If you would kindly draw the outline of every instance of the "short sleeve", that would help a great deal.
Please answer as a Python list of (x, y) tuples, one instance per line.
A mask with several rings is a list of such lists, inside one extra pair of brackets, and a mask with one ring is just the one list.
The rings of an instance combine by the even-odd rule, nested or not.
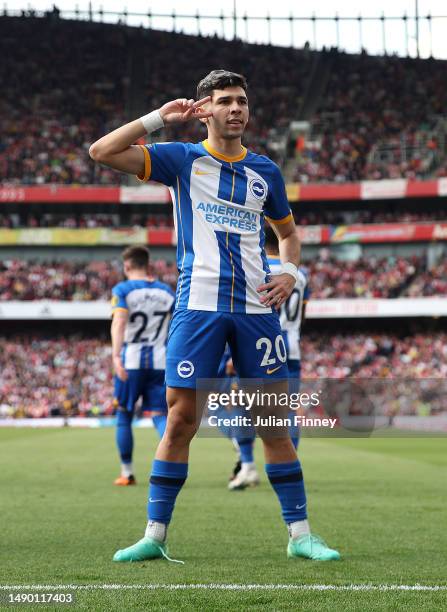
[(268, 220), (275, 224), (280, 224), (288, 221), (293, 218), (287, 196), (284, 181), (278, 166), (275, 163), (274, 166), (270, 188), (268, 197), (264, 206), (264, 213)]
[(176, 142), (170, 143), (159, 143), (148, 145), (140, 145), (143, 150), (145, 159), (144, 170), (144, 174), (138, 175), (138, 179), (144, 182), (151, 180), (170, 186), (174, 185), (176, 177), (179, 173), (183, 166), (187, 155), (187, 147), (186, 143)]
[(118, 310), (128, 310), (125, 293), (121, 285), (116, 285), (112, 290), (111, 309), (112, 315)]

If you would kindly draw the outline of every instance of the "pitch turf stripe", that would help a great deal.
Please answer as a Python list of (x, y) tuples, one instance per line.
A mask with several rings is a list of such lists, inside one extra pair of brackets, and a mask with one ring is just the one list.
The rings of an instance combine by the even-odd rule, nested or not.
[(38, 590), (42, 591), (55, 590), (77, 590), (81, 591), (100, 590), (219, 590), (227, 591), (266, 590), (325, 591), (378, 591), (382, 592), (389, 591), (447, 591), (447, 585), (391, 585), (383, 584), (379, 585), (363, 584), (336, 585), (332, 584), (309, 584), (305, 585), (295, 584), (240, 584), (200, 583), (198, 584), (149, 584), (145, 585), (133, 584), (96, 584), (84, 585), (74, 584), (52, 585), (0, 585), (0, 590)]

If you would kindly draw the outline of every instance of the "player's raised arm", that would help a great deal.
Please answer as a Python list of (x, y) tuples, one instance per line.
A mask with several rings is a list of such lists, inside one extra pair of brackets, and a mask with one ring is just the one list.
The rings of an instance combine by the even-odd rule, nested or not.
[(211, 112), (204, 111), (202, 106), (210, 100), (209, 96), (198, 101), (183, 99), (178, 99), (164, 104), (161, 108), (116, 129), (98, 140), (91, 145), (89, 151), (90, 157), (94, 160), (117, 170), (134, 175), (144, 174), (144, 166), (145, 162), (143, 148), (133, 144), (143, 137), (161, 128), (166, 124), (181, 123), (211, 116)]
[(301, 246), (293, 217), (290, 215), (286, 222), (277, 224), (273, 222), (272, 227), (278, 238), (279, 244), (279, 249), (283, 270), (281, 274), (273, 276), (270, 281), (258, 287), (258, 292), (267, 291), (267, 294), (261, 297), (260, 300), (265, 306), (270, 306), (278, 308), (287, 300), (294, 288), (296, 283), (300, 258)]

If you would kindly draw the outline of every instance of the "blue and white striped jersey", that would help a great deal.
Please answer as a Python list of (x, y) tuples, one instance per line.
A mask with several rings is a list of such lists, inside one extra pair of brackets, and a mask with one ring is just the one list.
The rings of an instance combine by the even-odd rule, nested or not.
[(129, 314), (125, 332), (123, 348), (121, 354), (123, 365), (126, 369), (151, 369), (164, 370), (166, 366), (166, 347), (169, 324), (174, 305), (175, 295), (169, 286), (159, 281), (139, 280), (126, 280), (115, 285), (112, 290), (112, 314), (118, 310), (126, 310)]
[[(307, 302), (310, 296), (310, 292), (308, 274), (306, 270), (301, 267), (298, 270), (298, 279), (292, 293), (287, 300), (281, 307), (280, 312), (280, 323), (286, 345), (287, 355), (288, 359), (298, 360), (301, 358), (300, 349), (300, 335), (303, 311), (303, 307)], [(269, 257), (268, 260), (272, 275), (280, 274), (282, 266), (279, 257)]]
[(264, 215), (274, 223), (285, 222), (292, 218), (283, 179), (278, 166), (266, 157), (254, 154), (243, 147), (240, 155), (232, 158), (224, 156), (213, 150), (206, 141), (197, 144), (177, 142), (147, 145), (142, 148), (145, 153), (145, 172), (139, 179), (157, 181), (169, 186), (174, 206), (174, 218), (177, 237), (177, 260), (179, 276), (176, 298), (176, 308), (198, 310), (261, 314), (273, 311), (260, 303), (256, 288), (265, 282), (269, 269), (264, 250)]

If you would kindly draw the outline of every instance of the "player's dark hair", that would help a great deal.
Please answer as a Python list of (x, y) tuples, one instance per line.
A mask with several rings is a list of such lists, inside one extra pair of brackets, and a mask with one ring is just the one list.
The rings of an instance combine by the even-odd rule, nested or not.
[(271, 227), (272, 226), (266, 225), (265, 228), (265, 246), (269, 248), (272, 251), (279, 252), (279, 246), (278, 239), (275, 233)]
[(196, 99), (198, 100), (204, 97), (212, 95), (212, 94), (215, 89), (224, 89), (230, 87), (241, 87), (246, 93), (247, 89), (247, 83), (246, 79), (243, 75), (221, 69), (212, 71), (200, 81), (197, 87), (197, 92)]
[(149, 263), (150, 257), (149, 249), (143, 245), (133, 245), (128, 247), (123, 251), (122, 256), (123, 261), (127, 261), (130, 262), (131, 267), (137, 269), (142, 269), (147, 268)]

